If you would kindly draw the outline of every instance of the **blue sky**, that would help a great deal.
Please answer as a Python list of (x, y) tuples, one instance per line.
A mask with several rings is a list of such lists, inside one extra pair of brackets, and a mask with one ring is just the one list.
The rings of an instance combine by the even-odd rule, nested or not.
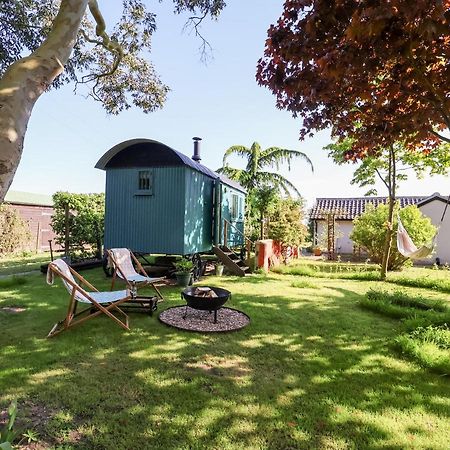
[[(187, 17), (172, 15), (172, 1), (166, 0), (160, 5), (156, 0), (147, 2), (158, 13), (158, 28), (153, 38), (153, 48), (150, 57), (162, 79), (171, 88), (165, 108), (147, 115), (136, 109), (127, 111), (117, 116), (108, 116), (97, 103), (80, 95), (74, 95), (71, 86), (44, 94), (37, 103), (32, 115), (25, 140), (24, 153), (11, 190), (50, 194), (60, 190), (75, 192), (100, 192), (104, 190), (104, 172), (94, 168), (95, 162), (112, 146), (126, 139), (142, 137), (158, 140), (190, 156), (193, 149), (191, 137), (202, 136), (202, 163), (213, 169), (220, 167), (223, 153), (229, 146), (237, 144), (249, 146), (256, 140), (263, 148), (274, 146), (301, 150), (312, 159), (315, 169), (314, 173), (301, 161), (294, 163), (290, 171), (282, 171), (299, 189), (311, 207), (315, 197), (363, 196), (366, 190), (350, 185), (353, 166), (335, 166), (321, 148), (330, 142), (329, 132), (321, 132), (306, 141), (298, 141), (299, 121), (292, 118), (288, 112), (276, 110), (274, 97), (265, 89), (258, 86), (255, 80), (256, 62), (262, 56), (268, 27), (278, 19), (282, 10), (283, 0), (230, 0), (218, 21), (208, 21), (203, 24), (202, 31), (213, 47), (213, 58), (206, 65), (201, 62), (198, 48), (200, 43), (193, 33), (183, 29)], [(436, 177), (419, 180), (412, 178), (399, 189), (398, 195), (426, 195), (435, 192), (446, 194), (450, 191), (450, 177)], [(119, 0), (112, 2), (98, 1), (107, 20), (111, 25), (119, 13)], [(386, 195), (381, 185), (378, 194)], [(239, 159), (232, 163), (239, 166)]]

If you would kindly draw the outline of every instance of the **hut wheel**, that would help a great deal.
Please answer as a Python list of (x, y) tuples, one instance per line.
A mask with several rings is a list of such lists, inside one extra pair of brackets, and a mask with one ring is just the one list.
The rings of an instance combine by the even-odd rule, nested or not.
[(113, 273), (113, 268), (108, 266), (108, 257), (106, 253), (103, 258), (102, 263), (103, 270), (106, 276), (108, 277), (112, 277)]

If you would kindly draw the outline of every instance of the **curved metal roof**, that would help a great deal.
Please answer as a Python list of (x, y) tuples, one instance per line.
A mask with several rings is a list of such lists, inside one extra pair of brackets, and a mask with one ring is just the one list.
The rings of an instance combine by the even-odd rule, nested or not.
[(220, 179), (223, 183), (243, 192), (247, 191), (238, 183), (222, 175), (220, 175), (203, 165), (198, 163), (182, 153), (160, 142), (154, 140), (143, 138), (138, 138), (121, 142), (110, 149), (102, 156), (94, 167), (105, 171), (110, 168), (141, 167), (187, 166), (214, 179)]

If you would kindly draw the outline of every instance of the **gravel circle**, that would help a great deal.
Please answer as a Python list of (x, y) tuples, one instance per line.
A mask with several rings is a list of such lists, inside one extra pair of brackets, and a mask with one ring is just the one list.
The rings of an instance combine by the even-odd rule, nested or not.
[[(220, 308), (217, 312), (217, 324), (214, 323), (214, 312), (203, 311), (184, 306), (176, 306), (167, 309), (159, 314), (159, 320), (163, 323), (170, 326), (184, 330), (190, 331), (207, 332), (227, 332), (241, 329), (250, 323), (250, 318), (244, 313), (235, 309), (224, 307)], [(186, 311), (186, 319), (183, 319)]]

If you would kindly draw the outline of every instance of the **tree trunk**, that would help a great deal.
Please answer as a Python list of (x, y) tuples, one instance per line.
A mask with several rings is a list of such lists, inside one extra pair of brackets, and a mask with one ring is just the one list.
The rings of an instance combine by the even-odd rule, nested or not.
[(86, 11), (88, 0), (62, 0), (59, 11), (53, 23), (52, 28), (46, 40), (32, 54), (13, 63), (6, 71), (0, 81), (0, 202), (2, 202), (11, 183), (21, 158), (25, 134), (33, 107), (40, 96), (63, 70), (75, 44), (81, 21)]
[(389, 198), (388, 199), (389, 205), (387, 222), (386, 227), (387, 227), (383, 255), (381, 270), (381, 279), (385, 280), (387, 275), (389, 259), (392, 245), (393, 227), (393, 219), (396, 190), (396, 170), (395, 151), (392, 145), (389, 150), (389, 158), (388, 185)]

